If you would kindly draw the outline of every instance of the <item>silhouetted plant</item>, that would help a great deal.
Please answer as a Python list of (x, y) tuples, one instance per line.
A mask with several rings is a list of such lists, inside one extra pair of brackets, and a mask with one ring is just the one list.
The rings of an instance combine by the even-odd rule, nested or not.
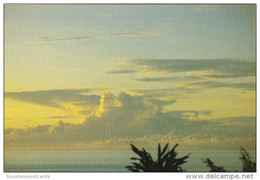
[(227, 172), (224, 168), (223, 166), (216, 166), (210, 158), (205, 158), (207, 159), (202, 159), (202, 160), (206, 165), (206, 166), (210, 168), (210, 172)]
[(246, 150), (242, 147), (240, 149), (241, 152), (240, 159), (241, 160), (243, 164), (242, 169), (243, 167), (243, 172), (256, 172), (256, 163), (254, 162), (252, 162), (251, 158)]
[[(147, 152), (143, 147), (141, 151), (133, 145), (131, 144), (130, 143), (132, 151), (136, 153), (139, 157), (138, 158), (134, 157), (131, 158), (131, 160), (135, 160), (133, 161), (131, 166), (126, 166), (126, 167), (129, 171), (136, 172), (181, 172), (185, 171), (179, 166), (187, 162), (186, 159), (189, 158), (189, 154), (185, 156), (180, 158), (176, 158), (176, 157), (178, 153), (174, 150), (177, 148), (178, 144), (176, 144), (170, 151), (168, 147), (169, 143), (168, 145), (167, 143), (161, 152), (161, 147), (159, 142), (158, 147), (158, 154), (157, 159), (155, 162), (149, 152)], [(138, 163), (135, 161), (139, 161)]]
[[(256, 172), (256, 163), (254, 162), (252, 162), (251, 158), (247, 151), (242, 147), (240, 149), (240, 160), (241, 160), (243, 164), (242, 169), (243, 172)], [(208, 158), (206, 159), (202, 159), (202, 160), (206, 165), (206, 166), (210, 168), (210, 172), (227, 172), (227, 170), (222, 166), (218, 166), (214, 165), (214, 163)]]

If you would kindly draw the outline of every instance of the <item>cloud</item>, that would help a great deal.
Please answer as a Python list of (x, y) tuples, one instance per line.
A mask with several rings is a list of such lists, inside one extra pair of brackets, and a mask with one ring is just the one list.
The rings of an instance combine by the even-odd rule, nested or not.
[(73, 118), (72, 116), (52, 116), (48, 117), (48, 119), (60, 119)]
[(190, 81), (201, 80), (202, 78), (194, 76), (185, 76), (183, 77), (178, 76), (174, 77), (149, 77), (145, 78), (135, 79), (135, 81), (144, 82), (159, 82), (174, 81)]
[(173, 88), (167, 88), (149, 89), (142, 90), (138, 89), (133, 89), (132, 92), (134, 94), (140, 94), (144, 97), (151, 99), (158, 99), (158, 97), (161, 99), (166, 99), (170, 101), (170, 100), (175, 101), (176, 99), (187, 98), (191, 93), (195, 93), (198, 91), (195, 89), (196, 90), (192, 89), (179, 87), (175, 87)]
[(184, 88), (191, 89), (195, 87), (198, 89), (218, 88), (224, 87), (237, 88), (242, 88), (240, 89), (255, 91), (256, 89), (256, 84), (252, 82), (238, 83), (225, 83), (221, 82), (207, 81), (202, 81), (204, 82), (187, 83), (185, 83), (181, 84), (181, 87)]
[(215, 75), (221, 75), (221, 77), (238, 77), (255, 76), (256, 74), (256, 63), (251, 61), (234, 60), (224, 59), (216, 59), (210, 60), (212, 59), (204, 60), (165, 60), (161, 60), (157, 59), (159, 60), (135, 60), (130, 63), (134, 64), (139, 71), (152, 71), (155, 73), (162, 72), (166, 73), (170, 73), (200, 71), (208, 71), (212, 72), (208, 75), (210, 76)]
[(152, 99), (149, 101), (156, 105), (160, 107), (165, 105), (169, 105), (172, 104), (176, 102), (176, 100), (164, 100)]
[(248, 82), (246, 83), (235, 83), (228, 85), (231, 87), (237, 88), (241, 88), (247, 90), (251, 90), (255, 91), (256, 89), (256, 83), (254, 82), (255, 83)]
[[(21, 149), (25, 150), (38, 148), (39, 149), (76, 149), (80, 147), (88, 148), (97, 143), (95, 148), (101, 147), (97, 144), (104, 142), (112, 142), (120, 144), (120, 140), (127, 148), (130, 142), (139, 140), (140, 143), (155, 140), (149, 143), (158, 143), (158, 141), (165, 141), (171, 137), (171, 142), (176, 139), (181, 141), (191, 137), (196, 139), (200, 142), (205, 142), (214, 139), (218, 139), (218, 143), (214, 144), (207, 144), (208, 148), (215, 146), (222, 147), (221, 143), (221, 139), (226, 139), (239, 138), (243, 139), (255, 137), (255, 117), (232, 117), (223, 119), (207, 120), (188, 120), (193, 116), (197, 117), (201, 114), (208, 115), (211, 111), (178, 111), (162, 112), (158, 106), (167, 102), (163, 101), (151, 101), (141, 96), (131, 96), (125, 93), (121, 93), (117, 96), (110, 93), (102, 96), (98, 108), (95, 113), (85, 119), (84, 123), (78, 124), (65, 123), (61, 121), (54, 125), (48, 125), (19, 129), (9, 128), (5, 130), (5, 149)], [(197, 144), (190, 144), (189, 147), (194, 146)]]
[(222, 87), (237, 88), (254, 91), (255, 89), (256, 66), (256, 62), (247, 60), (223, 59), (188, 60), (186, 59), (180, 60), (149, 59), (131, 60), (124, 63), (120, 63), (116, 68), (122, 69), (131, 66), (133, 70), (138, 78), (132, 80), (136, 82), (149, 83), (174, 83), (176, 88), (175, 87), (174, 91), (178, 91), (178, 89), (185, 90), (190, 92), (195, 91), (197, 92), (204, 89)]
[(58, 89), (56, 90), (50, 90), (34, 91), (14, 92), (5, 92), (5, 96), (6, 98), (10, 98), (16, 100), (32, 103), (51, 107), (59, 108), (63, 109), (62, 103), (70, 103), (74, 105), (81, 106), (87, 105), (92, 106), (90, 105), (96, 106), (99, 104), (100, 96), (96, 95), (84, 95), (84, 93), (87, 93), (92, 91), (92, 89)]
[(131, 38), (137, 37), (154, 36), (160, 35), (162, 31), (159, 27), (158, 29), (149, 30), (141, 31), (129, 32), (125, 31), (125, 32), (112, 33), (103, 35), (91, 36), (76, 36), (72, 37), (56, 38), (45, 37), (41, 38), (35, 39), (32, 41), (41, 42), (69, 42), (76, 41), (89, 40), (106, 39), (116, 38), (123, 37), (133, 37)]
[(117, 71), (110, 71), (106, 73), (108, 74), (125, 74), (138, 72), (135, 70), (119, 70)]
[(172, 77), (155, 77), (151, 78), (147, 78), (135, 79), (135, 81), (146, 82), (164, 82), (172, 80), (176, 80), (176, 78)]

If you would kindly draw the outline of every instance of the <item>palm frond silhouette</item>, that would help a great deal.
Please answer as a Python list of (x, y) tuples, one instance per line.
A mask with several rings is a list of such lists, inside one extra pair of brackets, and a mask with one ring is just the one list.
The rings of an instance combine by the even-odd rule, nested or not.
[(154, 161), (150, 153), (148, 152), (143, 148), (140, 150), (136, 147), (130, 143), (132, 151), (136, 153), (139, 157), (132, 157), (131, 160), (133, 160), (132, 165), (126, 167), (129, 171), (136, 172), (181, 172), (185, 171), (181, 168), (181, 165), (187, 162), (186, 159), (188, 159), (190, 155), (190, 154), (187, 155), (180, 158), (176, 158), (178, 153), (176, 151), (178, 144), (176, 144), (170, 151), (168, 147), (169, 146), (169, 142), (164, 146), (163, 150), (161, 150), (161, 146), (159, 142), (158, 147), (158, 152), (157, 159), (158, 160)]

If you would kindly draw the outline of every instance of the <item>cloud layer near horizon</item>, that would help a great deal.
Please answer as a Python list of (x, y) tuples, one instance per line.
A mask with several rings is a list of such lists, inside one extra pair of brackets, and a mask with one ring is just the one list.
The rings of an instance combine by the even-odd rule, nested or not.
[[(40, 125), (36, 127), (22, 128), (24, 129), (9, 128), (5, 130), (5, 146), (6, 150), (19, 150), (42, 149), (46, 150), (59, 149), (78, 149), (105, 148), (112, 149), (128, 147), (128, 144), (132, 142), (149, 145), (161, 142), (170, 142), (174, 143), (179, 142), (183, 144), (183, 147), (196, 148), (200, 148), (204, 147), (211, 148), (227, 148), (233, 149), (243, 145), (254, 148), (255, 144), (255, 117), (233, 117), (220, 119), (202, 120), (198, 119), (202, 116), (206, 116), (210, 115), (211, 111), (176, 111), (162, 112), (160, 106), (167, 102), (152, 100), (148, 100), (142, 96), (132, 96), (125, 93), (120, 93), (117, 97), (113, 94), (109, 93), (102, 96), (98, 106), (91, 116), (87, 117), (83, 123), (77, 124), (65, 123), (61, 120), (56, 125)], [(167, 103), (176, 103), (173, 101)]]

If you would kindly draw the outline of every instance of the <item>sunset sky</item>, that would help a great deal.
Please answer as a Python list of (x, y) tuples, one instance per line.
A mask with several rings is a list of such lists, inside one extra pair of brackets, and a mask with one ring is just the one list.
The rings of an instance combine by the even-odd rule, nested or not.
[(248, 149), (255, 149), (256, 97), (256, 5), (33, 5), (5, 4), (4, 9), (4, 85), (5, 97), (4, 112), (5, 150), (42, 150), (129, 149), (129, 143), (155, 148), (158, 142), (180, 143), (180, 148), (187, 149), (239, 149), (241, 145)]

